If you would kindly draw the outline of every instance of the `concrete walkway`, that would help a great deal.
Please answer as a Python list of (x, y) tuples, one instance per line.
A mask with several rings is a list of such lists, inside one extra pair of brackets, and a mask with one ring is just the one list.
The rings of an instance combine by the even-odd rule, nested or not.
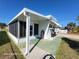
[(63, 37), (69, 38), (70, 40), (79, 41), (79, 35), (73, 34), (58, 34), (58, 36)]
[(26, 58), (29, 59), (43, 59), (43, 58), (46, 54), (50, 54), (49, 53), (43, 50), (36, 46), (33, 50), (29, 55), (28, 57), (28, 54)]
[[(48, 49), (52, 51), (52, 53), (51, 54), (53, 54), (55, 57), (56, 51), (61, 41), (61, 39), (58, 38), (58, 36), (54, 38), (50, 38), (54, 40), (43, 40), (38, 43), (41, 44), (44, 42), (44, 44), (42, 46), (44, 46), (45, 49), (42, 48), (42, 47), (39, 47), (39, 45), (36, 46), (29, 55), (29, 56), (27, 56), (27, 59), (43, 59), (44, 56), (51, 53), (47, 52), (45, 49)], [(47, 46), (45, 47), (45, 45), (44, 45), (46, 42), (47, 41), (53, 44), (51, 45), (48, 42), (49, 48), (47, 48)], [(49, 59), (48, 57), (47, 59)], [(51, 42), (51, 41), (53, 41)], [(52, 46), (50, 47), (50, 46)], [(47, 44), (46, 44), (47, 45)]]

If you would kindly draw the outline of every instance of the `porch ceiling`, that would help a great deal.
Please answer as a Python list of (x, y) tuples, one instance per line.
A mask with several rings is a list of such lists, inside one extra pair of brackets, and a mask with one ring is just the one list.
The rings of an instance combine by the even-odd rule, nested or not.
[(61, 25), (55, 22), (51, 22), (51, 26), (52, 25), (55, 27), (61, 27)]
[[(37, 21), (46, 21), (47, 19), (43, 17), (41, 17), (37, 15), (30, 13), (30, 20), (34, 21), (32, 20)], [(26, 17), (22, 14), (16, 18), (21, 21), (26, 21)]]

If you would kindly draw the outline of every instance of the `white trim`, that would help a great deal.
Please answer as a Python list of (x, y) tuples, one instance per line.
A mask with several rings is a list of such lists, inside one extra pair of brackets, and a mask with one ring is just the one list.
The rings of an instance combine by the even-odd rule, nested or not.
[(23, 10), (18, 13), (8, 24), (9, 24), (13, 21), (19, 16), (26, 11), (27, 12), (37, 15), (41, 17), (47, 18), (47, 17), (41, 14), (31, 10), (27, 8), (23, 8)]
[(55, 17), (51, 15), (47, 15), (46, 17), (57, 22), (58, 21)]
[(16, 15), (8, 24), (9, 24), (19, 16), (26, 10), (24, 9)]
[(62, 27), (57, 21), (57, 20), (54, 16), (50, 15), (45, 16), (47, 17), (51, 20), (48, 20), (56, 24), (57, 26)]
[[(9, 24), (13, 21), (19, 16), (23, 13), (25, 12), (25, 13), (28, 12), (32, 14), (34, 14), (38, 16), (43, 17), (47, 20), (48, 18), (48, 20), (53, 22), (57, 25), (61, 27), (62, 26), (55, 21), (57, 21), (56, 18), (51, 15), (49, 15), (45, 16), (41, 14), (31, 10), (27, 8), (23, 8), (23, 10), (16, 15), (8, 24)], [(24, 15), (25, 15), (26, 14), (24, 14)], [(52, 19), (51, 20), (51, 18), (52, 18)]]
[(18, 41), (19, 43), (20, 33), (20, 23), (18, 19), (18, 28), (17, 26), (18, 30)]
[(52, 22), (56, 24), (57, 26), (62, 27), (60, 24), (53, 20), (49, 20)]

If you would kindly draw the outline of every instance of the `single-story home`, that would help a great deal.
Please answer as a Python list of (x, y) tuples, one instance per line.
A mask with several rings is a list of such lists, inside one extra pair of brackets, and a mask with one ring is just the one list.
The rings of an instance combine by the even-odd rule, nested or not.
[(56, 18), (51, 15), (49, 15), (45, 16), (41, 14), (31, 10), (27, 8), (25, 8), (15, 16), (8, 24), (10, 33), (16, 37), (18, 39), (26, 38), (29, 34), (30, 39), (40, 38), (40, 37), (44, 39), (47, 39), (51, 37), (51, 31), (52, 33), (51, 28), (55, 27), (54, 28), (62, 27), (61, 26), (56, 19)]

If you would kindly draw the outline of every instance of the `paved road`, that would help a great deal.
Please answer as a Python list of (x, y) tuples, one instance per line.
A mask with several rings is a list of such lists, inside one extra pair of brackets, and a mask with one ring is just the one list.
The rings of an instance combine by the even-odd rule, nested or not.
[(79, 35), (73, 34), (58, 34), (59, 36), (68, 38), (75, 41), (79, 41)]

